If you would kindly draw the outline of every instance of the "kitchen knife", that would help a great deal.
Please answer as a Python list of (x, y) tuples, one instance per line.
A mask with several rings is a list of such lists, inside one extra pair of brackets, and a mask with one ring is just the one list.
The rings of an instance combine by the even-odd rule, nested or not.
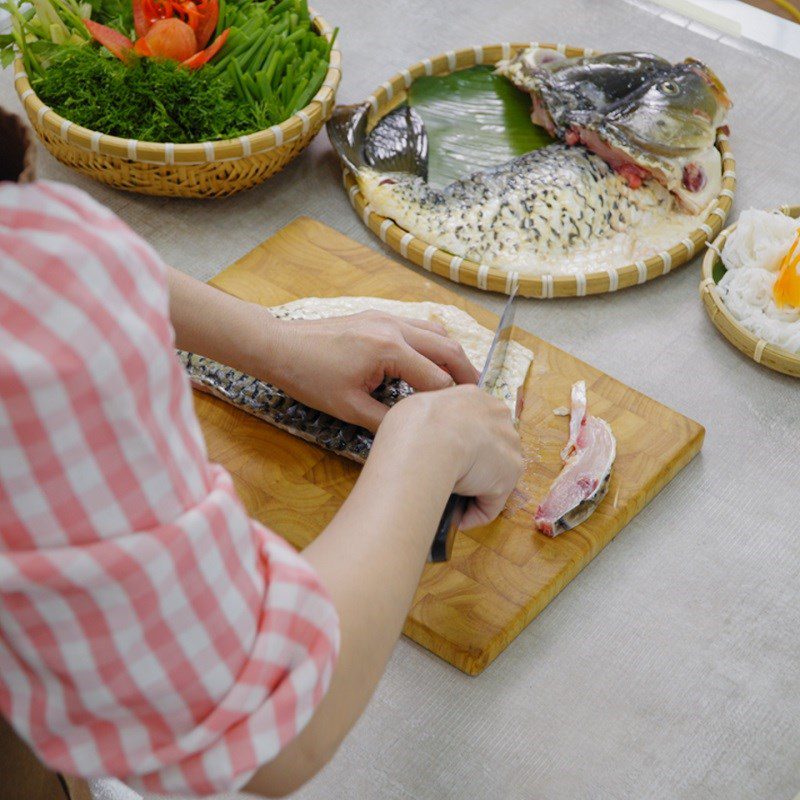
[[(477, 385), (491, 392), (495, 385), (503, 367), (507, 349), (511, 336), (516, 308), (516, 292), (509, 297), (503, 311)], [(441, 562), (449, 560), (456, 532), (459, 527), (470, 498), (453, 493), (449, 498), (442, 515), (431, 548), (428, 560), (432, 562)]]

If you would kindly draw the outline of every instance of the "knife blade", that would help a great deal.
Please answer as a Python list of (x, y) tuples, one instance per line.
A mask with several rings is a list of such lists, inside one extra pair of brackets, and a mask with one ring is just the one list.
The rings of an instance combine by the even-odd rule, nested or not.
[[(489, 391), (493, 389), (502, 371), (508, 346), (511, 336), (516, 310), (516, 292), (509, 297), (501, 316), (480, 375), (478, 386)], [(455, 536), (467, 507), (470, 498), (454, 493), (450, 496), (440, 519), (429, 554), (428, 561), (433, 562), (449, 561)]]

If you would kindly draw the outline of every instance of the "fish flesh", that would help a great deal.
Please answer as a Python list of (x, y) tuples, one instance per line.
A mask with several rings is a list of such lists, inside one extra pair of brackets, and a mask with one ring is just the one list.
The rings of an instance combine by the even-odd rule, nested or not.
[[(367, 430), (311, 408), (295, 400), (277, 387), (200, 355), (179, 350), (178, 356), (195, 388), (215, 396), (250, 414), (298, 437), (360, 463), (366, 461), (374, 436)], [(479, 370), (486, 359), (494, 333), (480, 325), (467, 313), (455, 307), (429, 302), (405, 302), (369, 297), (338, 297), (334, 298), (306, 298), (268, 309), (278, 319), (319, 319), (375, 310), (404, 317), (438, 322), (444, 326), (449, 336), (459, 341), (472, 364)], [(491, 392), (508, 406), (510, 413), (514, 414), (533, 356), (532, 352), (519, 343), (510, 341), (501, 372)], [(413, 389), (401, 379), (387, 377), (372, 395), (389, 407), (413, 393)]]
[(586, 385), (584, 381), (579, 381), (572, 387), (570, 429), (569, 441), (561, 454), (564, 465), (535, 514), (534, 520), (537, 528), (546, 535), (553, 537), (573, 528), (588, 519), (606, 495), (616, 454), (616, 440), (607, 422), (587, 413)]
[(708, 66), (692, 58), (676, 65), (653, 54), (627, 52), (570, 58), (545, 48), (531, 47), (498, 64), (495, 71), (532, 96), (532, 121), (569, 145), (582, 144), (602, 157), (635, 188), (652, 176), (669, 189), (687, 209), (698, 212), (719, 193), (720, 158), (715, 146), (716, 130), (724, 124), (731, 102), (723, 84)]
[[(696, 154), (697, 139), (688, 123), (685, 143), (673, 127), (686, 103), (683, 92), (664, 96), (659, 106), (648, 94), (626, 98), (631, 118), (615, 122), (614, 109), (603, 106), (594, 116), (622, 129), (622, 121), (632, 126), (639, 117), (646, 116), (656, 134), (637, 142), (637, 163), (650, 165), (645, 177), (636, 182), (622, 169), (608, 146), (594, 154), (577, 140), (554, 143), (494, 167), (478, 171), (441, 189), (427, 182), (428, 141), (423, 122), (414, 109), (403, 105), (386, 115), (368, 132), (369, 105), (338, 106), (328, 124), (329, 137), (341, 160), (353, 174), (372, 211), (390, 219), (420, 239), (461, 258), (522, 275), (577, 274), (620, 267), (653, 256), (685, 238), (702, 223), (721, 186), (721, 157), (713, 145)], [(693, 153), (703, 168), (702, 188), (693, 193), (667, 179), (659, 182), (655, 162), (667, 145)], [(613, 93), (621, 71), (630, 78), (637, 68), (610, 59), (597, 85), (609, 84)], [(547, 101), (555, 119), (558, 106), (572, 103), (566, 90)], [(652, 65), (645, 60), (637, 69), (649, 74)], [(656, 132), (663, 129), (671, 135), (659, 141)], [(696, 72), (689, 70), (688, 76), (703, 82)], [(721, 120), (721, 114), (714, 112), (712, 123)]]
[(587, 398), (586, 385), (585, 381), (578, 381), (573, 386), (571, 392), (571, 411), (569, 429), (569, 438), (567, 443), (561, 453), (562, 460), (566, 462), (569, 458), (576, 448), (579, 435), (587, 413)]

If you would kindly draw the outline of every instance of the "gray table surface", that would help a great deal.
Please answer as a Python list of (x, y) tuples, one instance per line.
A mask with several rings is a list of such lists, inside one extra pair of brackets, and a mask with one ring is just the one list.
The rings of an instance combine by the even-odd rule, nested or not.
[[(707, 426), (704, 451), (587, 567), (479, 678), (469, 678), (403, 638), (370, 706), (331, 764), (296, 796), (302, 800), (439, 800), (574, 800), (698, 798), (790, 800), (800, 789), (800, 426), (798, 382), (759, 367), (728, 346), (709, 322), (698, 299), (699, 259), (662, 279), (612, 295), (556, 301), (528, 301), (517, 316), (521, 325)], [(800, 146), (797, 131), (800, 61), (743, 40), (728, 39), (644, 3), (617, 0), (411, 1), (397, 4), (318, 1), (318, 10), (341, 28), (344, 74), (339, 100), (356, 102), (398, 69), (445, 49), (504, 40), (564, 41), (604, 49), (648, 49), (678, 60), (690, 54), (704, 59), (720, 73), (735, 100), (731, 142), (738, 164), (737, 210), (800, 201)], [(217, 203), (166, 200), (122, 194), (80, 177), (40, 152), (40, 176), (76, 183), (107, 204), (157, 248), (167, 262), (206, 279), (300, 214), (309, 215), (376, 249), (382, 247), (355, 216), (340, 186), (340, 174), (323, 133), (303, 156), (266, 185)], [(18, 109), (8, 71), (0, 76), (0, 103)], [(502, 298), (460, 287), (472, 299), (498, 311)]]

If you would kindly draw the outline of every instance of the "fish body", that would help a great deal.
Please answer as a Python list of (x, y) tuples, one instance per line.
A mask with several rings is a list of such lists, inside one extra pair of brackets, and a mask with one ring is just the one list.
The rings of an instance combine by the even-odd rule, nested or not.
[(585, 382), (580, 381), (573, 386), (569, 441), (562, 452), (563, 468), (552, 484), (546, 496), (537, 509), (534, 519), (538, 529), (552, 538), (573, 528), (590, 517), (607, 493), (616, 452), (616, 440), (608, 423), (587, 413)]
[(672, 195), (656, 181), (633, 190), (604, 160), (585, 149), (554, 143), (491, 169), (477, 172), (440, 190), (433, 187), (421, 177), (404, 173), (383, 173), (371, 167), (362, 167), (356, 175), (362, 192), (377, 213), (389, 218), (422, 240), (458, 256), (495, 267), (527, 274), (572, 274), (621, 266), (649, 257), (670, 246), (700, 224), (699, 218), (678, 212)]
[[(219, 398), (243, 411), (305, 440), (362, 464), (369, 455), (373, 439), (372, 432), (316, 410), (297, 401), (275, 386), (203, 356), (179, 350), (178, 356), (194, 387)], [(479, 324), (465, 312), (455, 307), (428, 302), (403, 302), (367, 297), (339, 297), (335, 298), (306, 298), (269, 309), (273, 315), (281, 319), (317, 319), (352, 314), (367, 310), (376, 310), (416, 319), (425, 319), (441, 323), (449, 335), (461, 344), (467, 357), (479, 369), (485, 360), (494, 334)], [(533, 356), (530, 350), (512, 340), (507, 349), (502, 371), (492, 390), (493, 394), (504, 401), (513, 415)], [(373, 397), (390, 407), (413, 393), (413, 389), (404, 381), (388, 376), (373, 393)]]
[(424, 124), (412, 107), (400, 106), (381, 118), (372, 130), (368, 130), (369, 105), (337, 107), (328, 125), (329, 136), (342, 161), (352, 171), (371, 210), (390, 219), (420, 239), (454, 255), (501, 270), (530, 274), (578, 274), (621, 267), (650, 257), (687, 238), (701, 224), (722, 187), (721, 155), (715, 146), (716, 128), (723, 123), (730, 102), (721, 83), (707, 66), (692, 60), (676, 65), (651, 54), (620, 53), (566, 60), (553, 50), (529, 48), (496, 69), (534, 98), (532, 120), (563, 140), (489, 169), (479, 170), (439, 190), (427, 182), (428, 144)]
[(715, 145), (717, 129), (724, 124), (731, 102), (723, 85), (710, 68), (693, 58), (676, 65), (650, 53), (612, 53), (568, 59), (550, 50), (532, 47), (520, 52), (512, 59), (498, 63), (496, 71), (530, 94), (533, 100), (532, 121), (569, 144), (582, 144), (602, 156), (634, 187), (651, 176), (665, 185), (688, 210), (699, 211), (719, 192), (719, 165)]

